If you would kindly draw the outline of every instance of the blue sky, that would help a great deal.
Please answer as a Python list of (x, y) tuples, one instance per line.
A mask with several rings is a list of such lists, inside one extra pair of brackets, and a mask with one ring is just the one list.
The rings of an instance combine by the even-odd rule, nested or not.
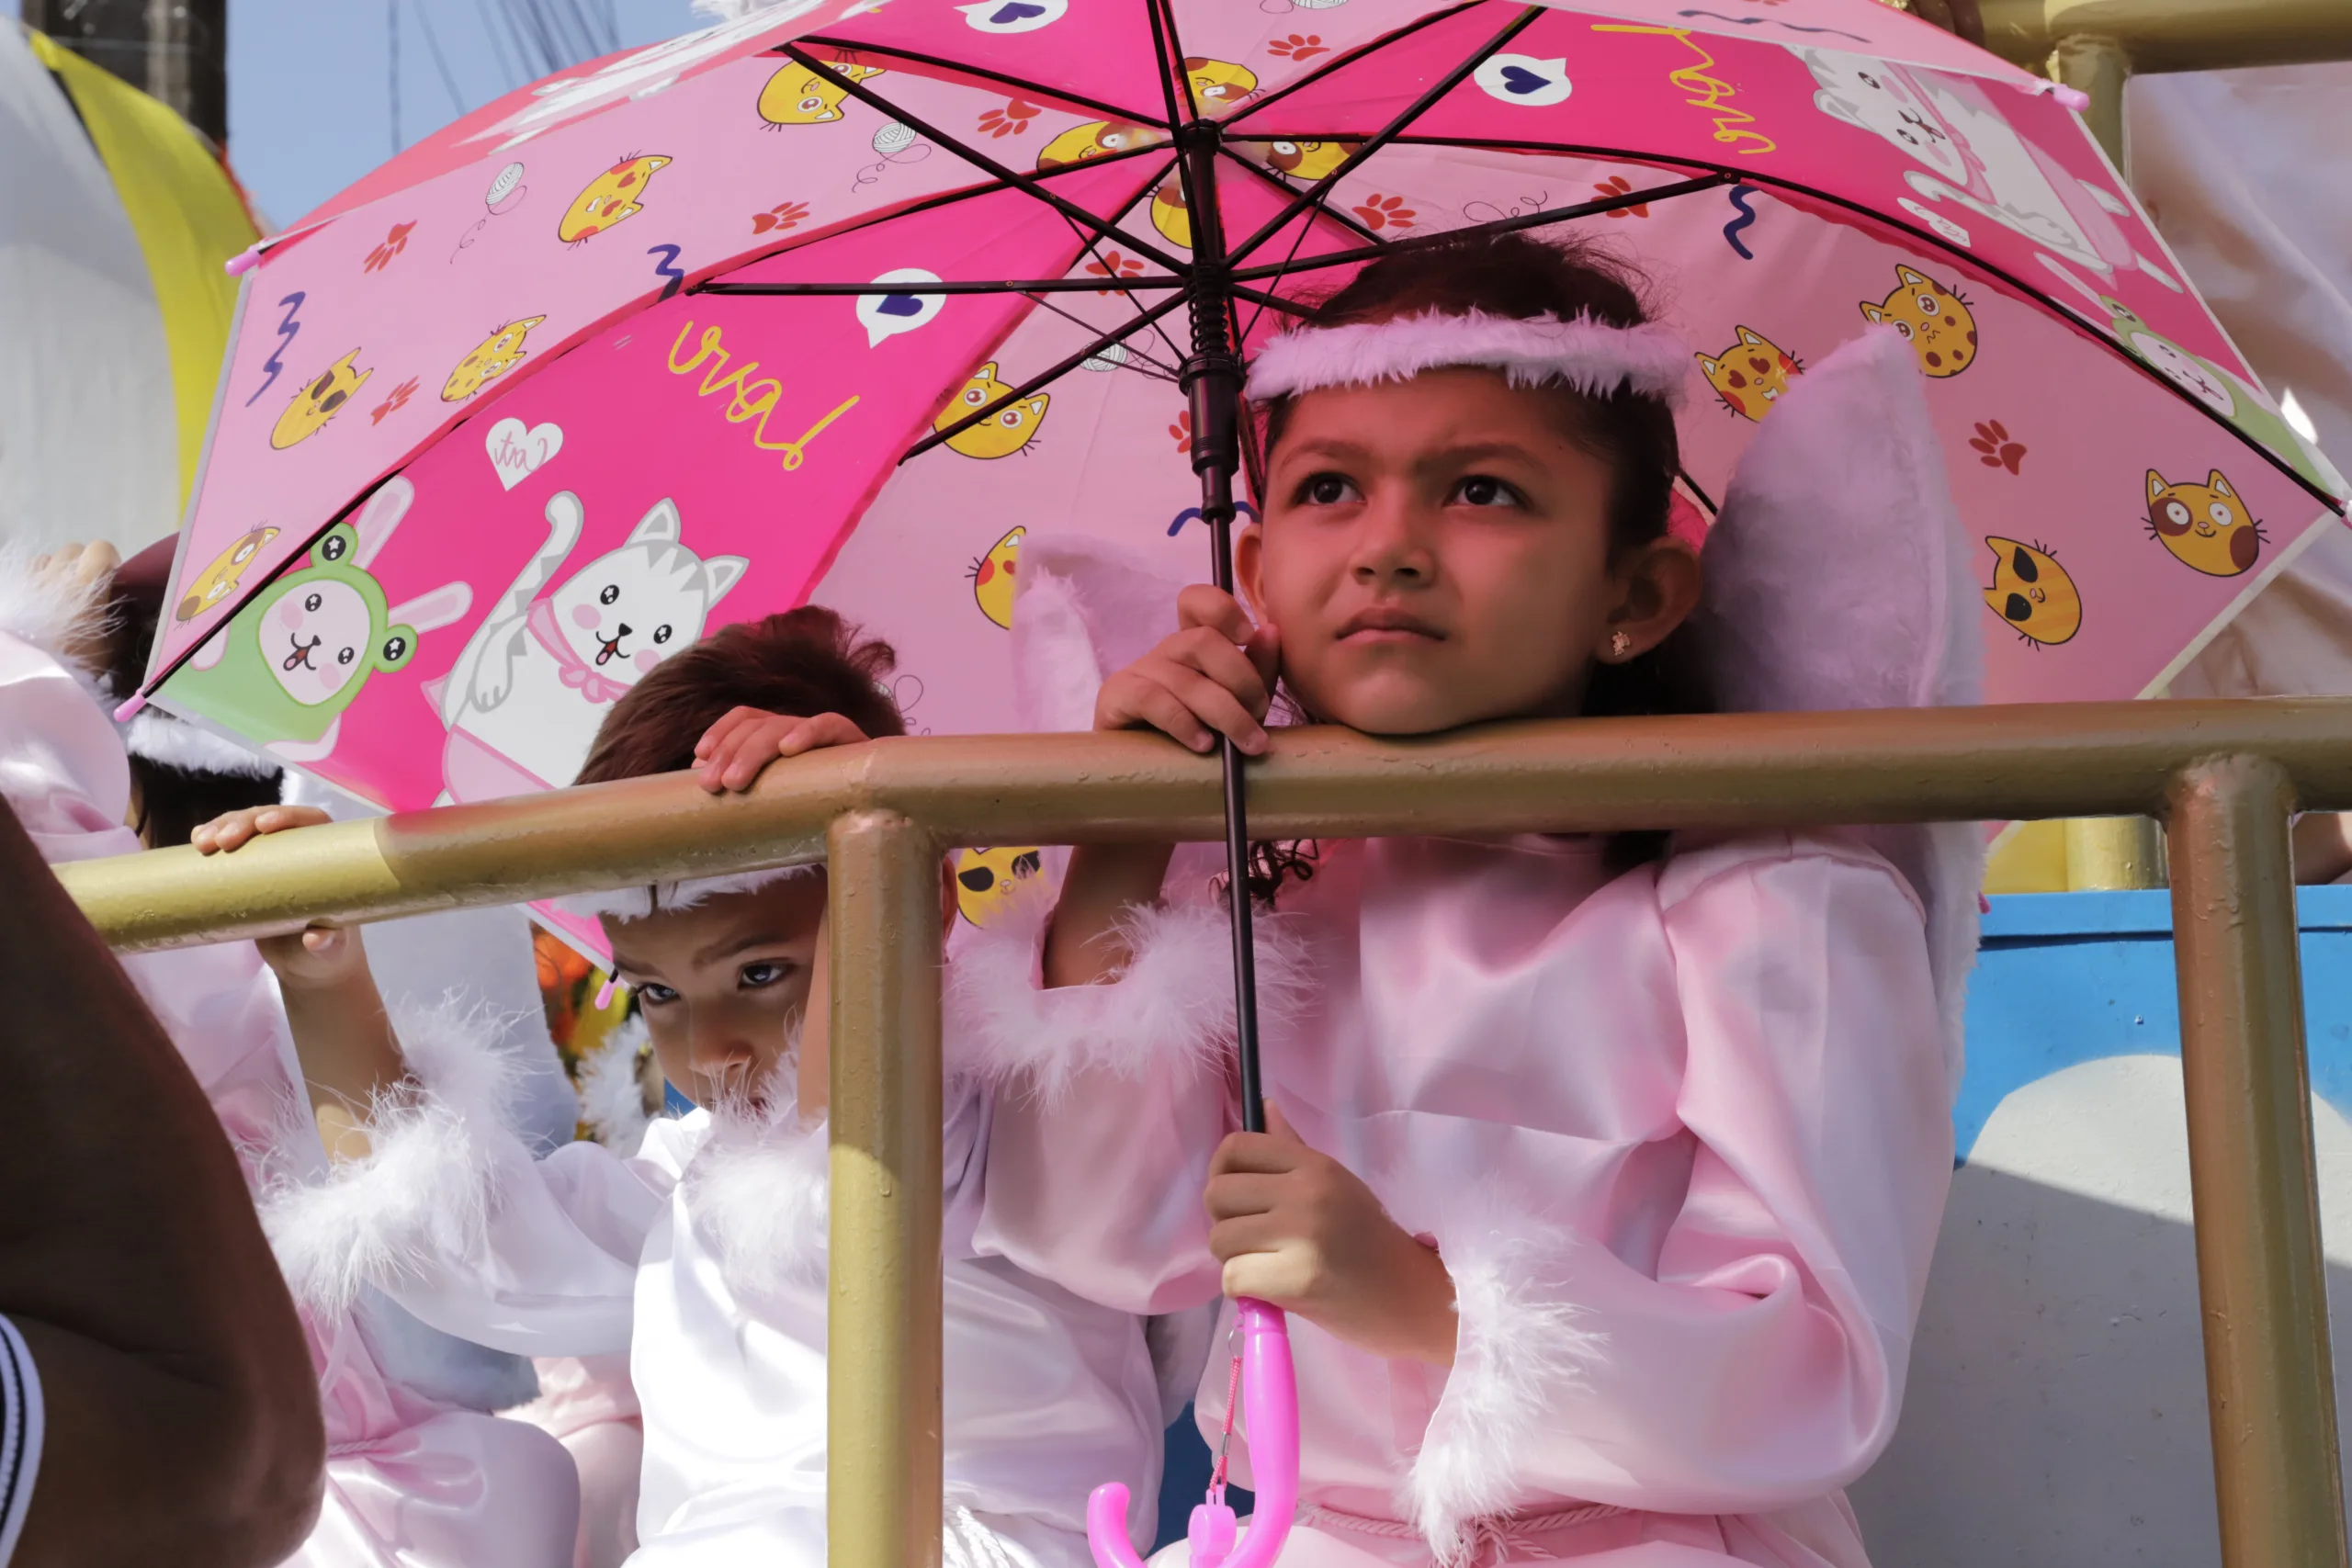
[[(491, 32), (490, 14), (527, 9), (503, 0), (230, 0), (230, 157), (257, 207), (277, 226), (288, 223), (390, 156), (395, 148), (389, 21), (396, 7), (399, 18), (399, 136), (408, 143), (539, 73), (520, 67), (507, 34)], [(688, 0), (571, 0), (571, 9), (594, 17), (611, 16), (622, 48), (654, 41), (701, 25)], [(0, 0), (0, 15), (17, 16), (19, 0)]]

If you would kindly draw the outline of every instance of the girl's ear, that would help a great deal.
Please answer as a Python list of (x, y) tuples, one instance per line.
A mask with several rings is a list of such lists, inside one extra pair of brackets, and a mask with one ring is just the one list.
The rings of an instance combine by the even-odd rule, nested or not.
[(1241, 598), (1253, 621), (1262, 624), (1266, 618), (1261, 589), (1263, 560), (1262, 525), (1255, 521), (1244, 525), (1235, 542), (1235, 581)]
[(1686, 541), (1668, 534), (1646, 544), (1615, 573), (1613, 601), (1597, 657), (1609, 663), (1622, 663), (1658, 646), (1697, 609), (1702, 596), (1703, 580), (1698, 552)]

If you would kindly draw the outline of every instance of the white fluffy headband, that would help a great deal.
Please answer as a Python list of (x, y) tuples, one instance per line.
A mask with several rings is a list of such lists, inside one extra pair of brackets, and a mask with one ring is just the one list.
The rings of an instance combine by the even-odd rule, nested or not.
[(134, 757), (188, 772), (263, 779), (277, 775), (281, 772), (277, 762), (190, 724), (166, 717), (151, 707), (141, 711), (121, 727), (126, 750)]
[(1607, 396), (1623, 388), (1678, 405), (1693, 360), (1687, 344), (1661, 322), (1620, 328), (1581, 315), (1573, 320), (1507, 318), (1476, 311), (1455, 315), (1432, 310), (1378, 321), (1294, 330), (1268, 343), (1250, 365), (1247, 395), (1260, 400), (1329, 388), (1408, 379), (1428, 369), (1480, 366), (1501, 370), (1514, 388), (1559, 383), (1588, 395)]
[(567, 913), (583, 919), (607, 916), (623, 920), (643, 919), (659, 909), (670, 911), (692, 908), (716, 897), (753, 891), (782, 880), (818, 874), (823, 868), (818, 865), (803, 864), (645, 886), (637, 886), (562, 897), (551, 901)]

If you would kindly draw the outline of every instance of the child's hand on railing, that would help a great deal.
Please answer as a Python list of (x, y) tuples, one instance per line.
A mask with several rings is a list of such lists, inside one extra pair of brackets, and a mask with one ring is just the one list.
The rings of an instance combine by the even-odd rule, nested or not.
[(771, 761), (825, 748), (859, 743), (869, 739), (853, 720), (833, 712), (797, 717), (739, 705), (715, 722), (695, 745), (695, 770), (698, 784), (710, 794), (747, 791)]
[[(347, 984), (365, 973), (365, 957), (356, 928), (316, 926), (297, 933), (260, 939), (255, 946), (277, 976), (281, 986), (289, 989), (317, 989)], [(315, 807), (278, 805), (230, 811), (195, 829), (191, 840), (201, 854), (232, 853), (254, 839), (299, 828), (320, 825), (332, 820), (324, 811)]]
[(1204, 1200), (1213, 1221), (1209, 1247), (1222, 1264), (1226, 1295), (1261, 1301), (1307, 1318), (1336, 1337), (1379, 1357), (1451, 1366), (1456, 1346), (1453, 1280), (1435, 1250), (1397, 1226), (1368, 1187), (1345, 1166), (1306, 1145), (1271, 1099), (1266, 1103), (1268, 1132), (1229, 1134), (1215, 1156)]
[(1204, 584), (1184, 588), (1177, 600), (1181, 630), (1162, 640), (1151, 652), (1109, 677), (1098, 694), (1093, 728), (1109, 730), (1142, 726), (1159, 729), (1198, 753), (1213, 750), (1217, 734), (1227, 736), (1245, 754), (1262, 754), (1268, 739), (1262, 723), (1269, 710), (1280, 663), (1278, 629), (1271, 625), (1258, 626), (1234, 596)]

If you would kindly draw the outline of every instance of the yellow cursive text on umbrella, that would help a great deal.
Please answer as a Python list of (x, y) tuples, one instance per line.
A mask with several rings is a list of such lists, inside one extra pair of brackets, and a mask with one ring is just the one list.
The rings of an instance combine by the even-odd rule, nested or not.
[(1687, 95), (1688, 105), (1715, 112), (1713, 141), (1726, 145), (1746, 141), (1757, 144), (1737, 147), (1738, 155), (1757, 155), (1776, 150), (1776, 142), (1761, 133), (1743, 128), (1755, 124), (1754, 117), (1729, 105), (1737, 95), (1734, 85), (1708, 73), (1715, 61), (1706, 49), (1695, 42), (1689, 29), (1642, 25), (1594, 23), (1596, 32), (1667, 36), (1677, 39), (1699, 60), (1670, 73), (1668, 80)]
[(703, 376), (696, 392), (699, 398), (728, 391), (730, 400), (721, 412), (729, 423), (757, 422), (752, 437), (758, 449), (781, 453), (781, 466), (787, 471), (798, 468), (805, 459), (805, 449), (813, 439), (860, 400), (852, 395), (790, 442), (771, 443), (765, 439), (766, 420), (783, 396), (783, 383), (776, 378), (748, 379), (760, 368), (757, 361), (745, 361), (729, 372), (731, 353), (723, 347), (721, 327), (706, 328), (691, 358), (681, 362), (680, 354), (694, 331), (694, 323), (688, 320), (674, 341), (666, 363), (673, 374), (689, 375), (707, 360), (713, 361)]

